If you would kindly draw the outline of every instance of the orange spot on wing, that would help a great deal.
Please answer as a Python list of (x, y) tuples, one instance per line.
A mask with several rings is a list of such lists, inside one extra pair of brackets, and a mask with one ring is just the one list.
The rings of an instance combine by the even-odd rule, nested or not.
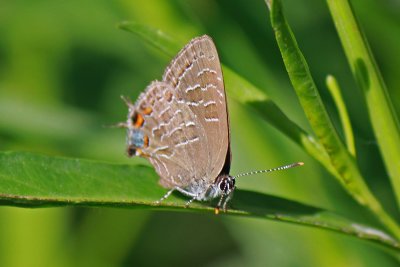
[(148, 147), (149, 143), (149, 138), (146, 134), (146, 136), (144, 136), (144, 147)]
[(143, 125), (144, 121), (143, 117), (141, 116), (143, 115), (138, 114), (137, 115), (134, 122), (134, 126), (137, 127), (141, 127)]
[(143, 112), (146, 116), (147, 115), (151, 114), (153, 110), (152, 109), (151, 107), (147, 107), (145, 108), (144, 108)]

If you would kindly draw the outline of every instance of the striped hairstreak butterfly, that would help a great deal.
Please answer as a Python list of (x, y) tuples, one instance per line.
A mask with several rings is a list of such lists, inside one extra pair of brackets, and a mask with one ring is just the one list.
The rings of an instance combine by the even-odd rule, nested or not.
[(193, 200), (205, 201), (220, 197), (214, 212), (218, 213), (221, 207), (225, 210), (235, 188), (235, 179), (240, 176), (281, 170), (304, 165), (300, 162), (267, 170), (255, 171), (234, 176), (229, 175), (231, 160), (230, 137), (229, 122), (225, 91), (221, 67), (216, 48), (210, 36), (205, 35), (193, 39), (181, 50), (166, 69), (161, 81), (153, 81), (139, 97), (135, 103), (123, 97), (129, 109), (127, 121), (118, 125), (127, 128), (127, 152), (129, 156), (138, 156), (146, 158), (151, 162), (160, 178), (159, 182), (164, 187), (170, 189), (158, 202), (164, 200), (175, 190), (189, 197), (188, 206)]

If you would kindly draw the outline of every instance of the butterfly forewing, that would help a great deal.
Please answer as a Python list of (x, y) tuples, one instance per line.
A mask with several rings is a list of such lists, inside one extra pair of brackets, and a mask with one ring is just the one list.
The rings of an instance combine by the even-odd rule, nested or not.
[(207, 152), (207, 157), (204, 161), (196, 160), (196, 166), (206, 170), (204, 178), (207, 182), (212, 183), (222, 170), (229, 172), (230, 157), (229, 142), (229, 133), (228, 116), (226, 104), (226, 98), (221, 67), (216, 48), (211, 38), (207, 36), (203, 36), (194, 39), (187, 45), (181, 51), (167, 68), (163, 77), (163, 81), (169, 84), (174, 90), (177, 98), (177, 102), (184, 104), (191, 110), (200, 125), (195, 127), (202, 128), (205, 134), (201, 149)]

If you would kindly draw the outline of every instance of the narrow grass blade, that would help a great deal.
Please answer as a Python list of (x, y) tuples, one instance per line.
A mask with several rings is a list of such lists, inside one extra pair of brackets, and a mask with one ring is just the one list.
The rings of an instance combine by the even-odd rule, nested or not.
[(277, 0), (271, 2), (271, 22), (279, 48), (291, 82), (298, 96), (304, 111), (316, 135), (328, 154), (332, 165), (337, 171), (339, 175), (339, 180), (344, 188), (362, 205), (366, 206), (396, 237), (400, 239), (400, 228), (396, 223), (386, 212), (367, 186), (357, 166), (354, 158), (349, 153), (340, 139), (330, 119), (319, 95), (318, 90), (311, 75), (308, 65), (304, 57), (299, 48), (296, 40), (283, 14), (281, 2)]
[(334, 76), (328, 75), (326, 79), (326, 84), (328, 89), (332, 96), (338, 111), (345, 137), (347, 147), (350, 153), (354, 157), (356, 157), (356, 152), (355, 148), (354, 137), (352, 128), (348, 113), (342, 97), (340, 88), (338, 83)]
[(399, 122), (387, 92), (386, 86), (380, 73), (368, 44), (353, 13), (351, 6), (347, 0), (327, 0), (329, 8), (353, 74), (359, 86), (363, 90), (368, 108), (370, 118), (381, 153), (397, 199), (398, 208), (400, 206), (400, 129)]
[(147, 42), (169, 56), (174, 57), (177, 52), (182, 48), (176, 41), (167, 34), (160, 30), (155, 29), (145, 25), (138, 23), (129, 21), (125, 21), (118, 24), (117, 26), (121, 29), (134, 33)]

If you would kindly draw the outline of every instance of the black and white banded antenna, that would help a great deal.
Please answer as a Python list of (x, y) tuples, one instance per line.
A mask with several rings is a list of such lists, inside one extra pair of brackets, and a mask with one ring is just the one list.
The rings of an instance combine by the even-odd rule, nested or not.
[(235, 176), (232, 177), (235, 178), (235, 179), (239, 177), (251, 175), (253, 175), (265, 173), (276, 171), (279, 171), (288, 169), (300, 166), (302, 166), (305, 164), (302, 162), (297, 162), (295, 163), (294, 163), (278, 167), (269, 169), (261, 170), (257, 170), (244, 173), (239, 174)]

